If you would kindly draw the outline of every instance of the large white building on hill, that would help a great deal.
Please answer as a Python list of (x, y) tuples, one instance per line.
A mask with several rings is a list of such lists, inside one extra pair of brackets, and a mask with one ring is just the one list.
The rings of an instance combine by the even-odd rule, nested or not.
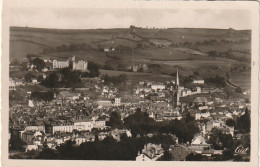
[(69, 67), (69, 60), (53, 60), (53, 69), (60, 69)]

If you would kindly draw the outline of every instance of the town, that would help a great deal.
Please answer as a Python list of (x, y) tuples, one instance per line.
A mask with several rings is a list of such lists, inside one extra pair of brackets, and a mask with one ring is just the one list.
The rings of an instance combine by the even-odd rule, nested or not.
[[(99, 160), (174, 161), (221, 161), (225, 160), (244, 161), (250, 161), (250, 115), (251, 111), (250, 100), (250, 92), (244, 91), (237, 87), (234, 92), (230, 92), (223, 88), (227, 86), (233, 86), (222, 77), (218, 76), (210, 78), (204, 78), (200, 76), (198, 71), (194, 71), (193, 76), (182, 76), (182, 67), (176, 66), (172, 79), (163, 81), (143, 80), (136, 81), (128, 78), (127, 74), (113, 75), (101, 72), (99, 65), (90, 60), (78, 59), (77, 55), (73, 55), (66, 59), (44, 58), (29, 55), (25, 60), (12, 62), (10, 64), (9, 95), (9, 132), (9, 157), (13, 159), (76, 159)], [(144, 71), (149, 71), (149, 65), (144, 64), (128, 67), (129, 72), (137, 73), (140, 68)], [(104, 48), (104, 53), (114, 52), (114, 48)], [(21, 76), (15, 78), (16, 74)]]

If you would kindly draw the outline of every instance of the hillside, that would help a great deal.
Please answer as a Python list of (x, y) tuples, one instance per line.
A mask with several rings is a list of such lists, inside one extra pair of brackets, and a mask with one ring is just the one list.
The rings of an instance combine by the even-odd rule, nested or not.
[(63, 45), (69, 46), (73, 44), (85, 44), (95, 49), (107, 47), (126, 47), (133, 48), (142, 47), (146, 48), (152, 45), (161, 45), (182, 46), (195, 48), (203, 52), (207, 52), (212, 50), (225, 51), (229, 50), (229, 49), (237, 51), (250, 51), (250, 31), (246, 30), (238, 31), (231, 29), (224, 29), (220, 30), (216, 29), (190, 29), (186, 28), (180, 29), (181, 28), (163, 29), (135, 29), (134, 35), (130, 33), (130, 29), (104, 29), (82, 30), (64, 30), (46, 29), (34, 28), (14, 27), (10, 27), (10, 58), (13, 59), (18, 58), (18, 59), (26, 57), (27, 54), (41, 54), (44, 49), (54, 49)]
[[(183, 75), (187, 75), (191, 74), (195, 71), (199, 71), (203, 77), (207, 77), (218, 74), (224, 76), (229, 72), (231, 68), (239, 68), (243, 66), (250, 67), (251, 53), (251, 30), (219, 29), (201, 29), (181, 28), (159, 29), (146, 29), (133, 27), (126, 29), (100, 29), (78, 30), (64, 30), (16, 27), (10, 27), (10, 60), (18, 59), (25, 60), (27, 55), (32, 55), (47, 58), (68, 57), (75, 55), (79, 58), (87, 59), (98, 64), (103, 68), (105, 66), (110, 68), (104, 70), (111, 70), (126, 71), (135, 65), (149, 65), (149, 72), (170, 75), (176, 71), (176, 66), (179, 66), (180, 71)], [(115, 51), (106, 53), (104, 52), (104, 48), (115, 48)]]

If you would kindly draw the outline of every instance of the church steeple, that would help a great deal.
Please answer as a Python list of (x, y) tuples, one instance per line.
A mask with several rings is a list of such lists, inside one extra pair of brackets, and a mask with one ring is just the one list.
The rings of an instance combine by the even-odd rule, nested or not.
[(180, 105), (180, 101), (179, 101), (181, 94), (179, 87), (179, 78), (178, 69), (177, 67), (176, 80), (176, 91), (177, 89), (176, 96), (176, 106), (179, 106)]
[(179, 80), (178, 69), (177, 67), (176, 80), (176, 88), (179, 89)]

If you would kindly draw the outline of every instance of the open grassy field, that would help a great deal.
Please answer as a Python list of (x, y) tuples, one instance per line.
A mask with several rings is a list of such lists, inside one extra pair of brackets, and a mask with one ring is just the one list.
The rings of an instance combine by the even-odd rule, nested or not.
[(230, 82), (236, 85), (237, 86), (241, 87), (242, 89), (247, 90), (251, 88), (251, 76), (250, 74), (252, 73), (248, 72), (232, 72), (230, 76), (231, 76), (230, 78)]
[(155, 81), (160, 82), (169, 81), (175, 79), (175, 77), (167, 75), (164, 75), (152, 73), (142, 73), (128, 72), (118, 71), (104, 70), (100, 70), (100, 73), (103, 75), (107, 74), (113, 76), (117, 76), (121, 74), (125, 74), (129, 80), (134, 81), (145, 81), (143, 80), (151, 81)]
[(197, 42), (203, 42), (211, 40), (221, 41), (222, 40), (235, 41), (231, 43), (223, 45), (222, 44), (210, 45), (201, 44), (197, 46), (204, 52), (207, 52), (211, 50), (225, 50), (229, 49), (238, 50), (250, 50), (250, 42), (235, 42), (240, 40), (249, 40), (251, 32), (248, 30), (240, 31), (224, 29), (193, 29), (183, 28), (163, 29), (159, 30), (155, 29), (137, 29), (134, 35), (129, 33), (129, 29), (105, 29), (83, 30), (65, 30), (45, 29), (12, 27), (10, 29), (10, 59), (18, 58), (22, 58), (26, 56), (26, 54), (37, 53), (41, 52), (43, 48), (55, 47), (63, 45), (78, 44), (84, 43), (94, 48), (98, 45), (102, 47), (116, 47), (120, 45), (128, 47), (136, 47), (137, 44), (144, 44), (148, 46), (152, 44), (147, 41), (153, 41), (165, 43), (165, 41), (179, 45), (186, 42), (194, 44)]
[(140, 29), (136, 30), (136, 33), (140, 34), (145, 37), (148, 38), (156, 38), (167, 39), (174, 42), (175, 43), (182, 43), (189, 42), (193, 43), (200, 42), (206, 40), (215, 40), (220, 41), (223, 39), (235, 41), (242, 39), (248, 39), (250, 36), (250, 31), (246, 30), (241, 30), (241, 31), (230, 29), (224, 29), (226, 30), (220, 29), (202, 29), (182, 28), (171, 28), (169, 29)]

